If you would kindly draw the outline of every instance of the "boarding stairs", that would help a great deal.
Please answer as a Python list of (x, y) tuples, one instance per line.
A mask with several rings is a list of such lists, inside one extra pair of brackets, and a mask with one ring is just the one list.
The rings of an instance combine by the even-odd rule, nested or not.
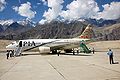
[(23, 47), (18, 47), (15, 52), (15, 56), (20, 56), (22, 48)]
[(90, 51), (87, 46), (83, 43), (80, 44), (81, 52), (87, 53), (91, 53), (91, 49)]

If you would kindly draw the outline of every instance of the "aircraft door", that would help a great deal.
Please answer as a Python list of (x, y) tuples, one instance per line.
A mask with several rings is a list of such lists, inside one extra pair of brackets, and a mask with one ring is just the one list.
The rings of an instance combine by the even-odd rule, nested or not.
[(19, 42), (19, 47), (22, 47), (22, 41)]

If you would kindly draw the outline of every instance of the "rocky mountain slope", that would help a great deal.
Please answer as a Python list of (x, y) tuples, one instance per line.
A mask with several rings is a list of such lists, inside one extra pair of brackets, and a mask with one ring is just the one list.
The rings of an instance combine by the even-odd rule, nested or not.
[[(13, 37), (10, 39), (23, 39), (38, 38), (71, 38), (79, 36), (83, 30), (84, 30), (87, 25), (88, 24), (84, 24), (78, 21), (76, 21), (69, 23), (61, 22), (57, 21), (53, 21), (53, 22), (42, 25), (40, 25), (40, 24), (35, 27), (34, 27), (31, 29), (25, 32), (23, 32), (19, 34), (12, 36), (14, 35), (10, 35)], [(8, 38), (10, 38), (9, 36)]]
[[(24, 39), (28, 39), (45, 38), (71, 38), (79, 36), (88, 24), (88, 22), (72, 21), (73, 22), (64, 21), (66, 22), (56, 21), (52, 21), (52, 22), (41, 25), (42, 24), (32, 24), (28, 20), (29, 24), (26, 22), (14, 22), (8, 26), (7, 27), (5, 30), (2, 28), (2, 25), (0, 25), (0, 39), (10, 39), (15, 40)], [(94, 27), (92, 24), (93, 28), (92, 37), (96, 40), (119, 40), (120, 38), (120, 25), (119, 20), (114, 24), (110, 23), (110, 24), (105, 23), (104, 27), (98, 27), (94, 25)], [(30, 25), (35, 25), (33, 26), (32, 26)], [(37, 27), (33, 27), (35, 26), (36, 26)]]
[[(12, 39), (12, 37), (17, 35), (23, 32), (25, 32), (33, 27), (35, 27), (30, 24), (32, 23), (24, 22), (20, 22), (22, 23), (16, 22), (9, 22), (9, 20), (6, 21), (4, 22), (5, 21), (0, 21), (0, 39)], [(27, 23), (25, 24), (23, 26), (23, 23)], [(3, 23), (2, 24), (2, 22), (3, 22)]]
[(116, 23), (118, 24), (115, 24), (111, 26), (106, 27), (98, 28), (95, 30), (96, 38), (96, 39), (101, 40), (120, 40), (120, 23)]
[(105, 27), (110, 26), (114, 24), (120, 23), (120, 18), (114, 20), (110, 20), (98, 19), (100, 20), (92, 19), (86, 19), (85, 21), (95, 26), (100, 27)]
[(0, 23), (0, 32), (4, 31), (3, 30), (2, 26), (3, 27)]

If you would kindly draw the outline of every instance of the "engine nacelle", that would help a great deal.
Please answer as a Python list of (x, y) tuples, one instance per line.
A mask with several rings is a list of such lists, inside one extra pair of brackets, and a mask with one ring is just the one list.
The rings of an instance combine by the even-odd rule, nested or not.
[(39, 52), (42, 53), (50, 53), (50, 47), (39, 47)]

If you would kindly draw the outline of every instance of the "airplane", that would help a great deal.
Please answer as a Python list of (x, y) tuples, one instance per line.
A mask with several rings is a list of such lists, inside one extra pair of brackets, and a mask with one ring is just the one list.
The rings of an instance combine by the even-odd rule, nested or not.
[(71, 52), (74, 48), (78, 48), (79, 47), (81, 43), (88, 41), (91, 39), (91, 35), (92, 27), (89, 25), (91, 24), (89, 24), (82, 33), (81, 35), (75, 38), (67, 39), (31, 39), (21, 40), (17, 41), (19, 42), (15, 41), (10, 44), (6, 46), (8, 52), (9, 51), (13, 50), (15, 51), (15, 55), (20, 55), (21, 53), (21, 52), (30, 50), (35, 48), (39, 48), (39, 52), (42, 53), (50, 53), (52, 50), (52, 53), (57, 53), (58, 50), (64, 50), (66, 52)]

